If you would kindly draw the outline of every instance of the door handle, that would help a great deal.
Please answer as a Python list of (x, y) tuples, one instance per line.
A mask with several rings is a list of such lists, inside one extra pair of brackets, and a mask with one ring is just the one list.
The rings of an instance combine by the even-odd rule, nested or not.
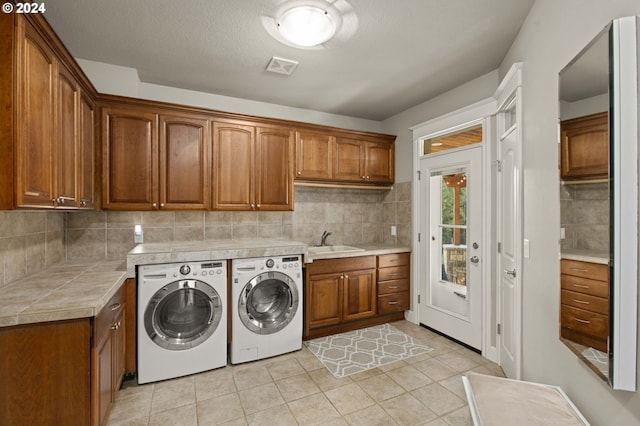
[(514, 278), (516, 277), (516, 269), (514, 268), (515, 269), (511, 270), (504, 269), (504, 273), (505, 273), (510, 276)]

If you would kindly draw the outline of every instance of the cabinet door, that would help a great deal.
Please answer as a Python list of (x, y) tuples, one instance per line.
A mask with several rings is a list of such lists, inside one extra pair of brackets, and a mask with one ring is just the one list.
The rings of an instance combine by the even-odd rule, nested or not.
[(205, 210), (210, 207), (211, 179), (211, 159), (209, 121), (205, 118), (197, 118), (185, 116), (172, 116), (164, 115), (159, 117), (160, 131), (159, 156), (160, 160), (160, 209)]
[(94, 121), (95, 119), (93, 102), (82, 92), (79, 98), (79, 124), (78, 129), (79, 135), (78, 140), (79, 154), (78, 158), (79, 163), (78, 168), (79, 191), (78, 195), (79, 199), (79, 207), (85, 209), (94, 209), (95, 175), (95, 134)]
[(376, 289), (376, 274), (375, 270), (363, 270), (359, 271), (344, 272), (344, 284), (343, 295), (344, 297), (343, 320), (354, 320), (374, 316), (376, 313), (377, 300)]
[(293, 211), (294, 206), (293, 200), (294, 158), (294, 134), (292, 130), (285, 128), (257, 128), (256, 135), (256, 184), (256, 210), (270, 211), (276, 210), (280, 211), (287, 210)]
[(298, 131), (296, 134), (296, 178), (303, 179), (307, 179), (330, 180), (332, 176), (333, 150), (333, 146), (335, 138), (325, 133), (318, 133), (307, 131)]
[(310, 275), (306, 288), (306, 313), (307, 329), (337, 324), (342, 321), (343, 302), (342, 294), (343, 282), (343, 273), (335, 273), (333, 274)]
[(23, 34), (18, 36), (19, 43), (18, 102), (18, 113), (20, 118), (17, 129), (16, 163), (18, 167), (16, 182), (16, 206), (54, 207), (53, 180), (53, 142), (55, 135), (54, 121), (55, 113), (55, 87), (57, 63), (51, 50), (37, 32), (23, 19)]
[(214, 160), (215, 164), (213, 182), (214, 180), (213, 208), (219, 210), (251, 210), (255, 208), (254, 182), (255, 146), (255, 127), (221, 122), (214, 122), (213, 127)]
[(366, 142), (365, 147), (365, 170), (364, 174), (366, 182), (387, 183), (393, 183), (394, 179), (394, 158), (393, 145), (384, 143)]
[(57, 81), (57, 113), (56, 122), (57, 126), (56, 157), (56, 177), (54, 187), (57, 191), (53, 194), (59, 207), (72, 207), (76, 208), (80, 205), (77, 194), (78, 188), (77, 184), (78, 148), (78, 109), (79, 89), (74, 79), (66, 67), (60, 64), (58, 68)]
[(105, 424), (107, 415), (113, 398), (114, 376), (112, 370), (114, 348), (113, 347), (114, 343), (113, 334), (110, 332), (103, 336), (97, 336), (98, 338), (102, 337), (102, 339), (94, 349), (94, 354), (93, 358), (94, 370), (92, 375), (93, 381), (93, 401), (92, 424), (95, 425)]
[(364, 143), (360, 140), (343, 137), (337, 137), (335, 143), (335, 147), (333, 173), (334, 180), (357, 181), (361, 181), (365, 179), (364, 168), (364, 157), (365, 159)]
[(133, 210), (152, 210), (158, 207), (158, 157), (157, 116), (152, 113), (132, 108), (123, 108), (109, 107), (103, 109), (102, 115), (103, 139), (103, 209)]
[(607, 177), (609, 162), (609, 129), (607, 112), (574, 119), (563, 121), (561, 125), (561, 178), (569, 178)]
[(114, 318), (112, 333), (112, 363), (111, 367), (112, 373), (112, 401), (114, 401), (116, 393), (120, 387), (125, 373), (125, 360), (126, 338), (125, 307), (122, 306), (119, 313)]

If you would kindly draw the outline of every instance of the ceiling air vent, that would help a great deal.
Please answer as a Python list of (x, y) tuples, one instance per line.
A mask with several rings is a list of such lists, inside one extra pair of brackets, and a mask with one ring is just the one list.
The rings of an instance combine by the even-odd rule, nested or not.
[(273, 56), (270, 61), (266, 68), (266, 71), (287, 75), (291, 75), (299, 63), (296, 61), (281, 58)]

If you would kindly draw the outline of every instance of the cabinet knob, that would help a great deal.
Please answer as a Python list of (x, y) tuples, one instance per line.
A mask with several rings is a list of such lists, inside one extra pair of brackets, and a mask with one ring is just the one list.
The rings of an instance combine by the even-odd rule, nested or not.
[(255, 204), (251, 204), (251, 209), (254, 210), (255, 210)]
[(366, 178), (368, 181), (370, 178), (370, 176), (367, 175)]
[(297, 175), (299, 176), (303, 173), (301, 171), (297, 171)]
[(165, 203), (161, 203), (160, 206), (160, 208), (164, 208), (165, 207)]
[(87, 200), (83, 199), (81, 199), (80, 202), (80, 206), (82, 207), (86, 207), (87, 203)]
[(261, 205), (260, 207), (260, 204), (257, 204), (256, 207), (258, 209), (260, 209)]
[(366, 177), (367, 176), (363, 175), (362, 174), (361, 179), (365, 180), (363, 179), (366, 179)]
[(349, 276), (348, 275), (344, 275), (344, 276), (345, 279), (349, 279)]
[(157, 207), (157, 203), (152, 203), (152, 207), (155, 208)]

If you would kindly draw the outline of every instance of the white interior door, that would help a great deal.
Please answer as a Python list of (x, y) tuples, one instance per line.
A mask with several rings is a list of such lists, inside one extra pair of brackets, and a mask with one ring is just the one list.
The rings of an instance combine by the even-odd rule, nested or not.
[(483, 188), (482, 146), (425, 157), (420, 160), (421, 182), (420, 230), (423, 259), (429, 266), (421, 269), (420, 281), (425, 287), (421, 290), (420, 323), (481, 351), (482, 345), (483, 245), (482, 238)]
[(507, 377), (517, 379), (521, 377), (521, 316), (522, 280), (521, 262), (522, 250), (521, 246), (522, 236), (521, 167), (520, 118), (519, 89), (514, 88), (497, 113), (498, 129), (498, 153), (499, 157), (498, 178), (498, 256), (497, 274), (499, 285), (499, 317), (498, 322), (500, 364)]

